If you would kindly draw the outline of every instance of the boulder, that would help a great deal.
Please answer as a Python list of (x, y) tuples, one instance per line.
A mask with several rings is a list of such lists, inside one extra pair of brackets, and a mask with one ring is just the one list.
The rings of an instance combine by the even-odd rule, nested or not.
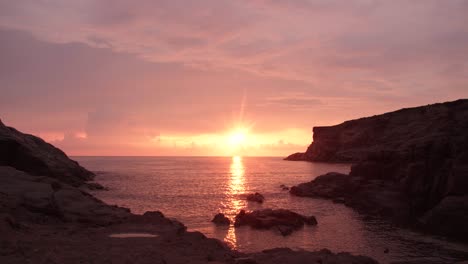
[(217, 213), (211, 221), (217, 225), (228, 225), (228, 227), (231, 223), (230, 219), (225, 216), (225, 215), (221, 213)]
[(263, 203), (265, 199), (263, 195), (257, 192), (256, 192), (252, 194), (250, 194), (247, 196), (247, 200), (250, 201), (254, 202)]
[(291, 211), (284, 209), (264, 209), (262, 210), (258, 210), (251, 212), (246, 212), (242, 209), (239, 213), (235, 218), (234, 226), (238, 227), (246, 225), (256, 229), (268, 229), (275, 228), (279, 230), (283, 235), (287, 235), (291, 233), (291, 230), (296, 230), (304, 226), (304, 224), (311, 225), (316, 225), (317, 222), (314, 216), (307, 217)]

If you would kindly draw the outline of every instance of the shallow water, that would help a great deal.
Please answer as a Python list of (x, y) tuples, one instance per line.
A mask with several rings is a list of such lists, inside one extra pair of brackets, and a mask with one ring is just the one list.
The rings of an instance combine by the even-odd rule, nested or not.
[[(184, 223), (189, 230), (202, 232), (209, 237), (217, 238), (228, 243), (234, 248), (247, 252), (277, 247), (288, 247), (296, 249), (319, 250), (325, 247), (336, 252), (345, 251), (370, 256), (383, 263), (398, 261), (420, 261), (438, 263), (452, 263), (456, 260), (468, 259), (468, 245), (448, 242), (440, 238), (424, 235), (395, 227), (385, 221), (367, 219), (341, 204), (335, 204), (327, 200), (295, 197), (280, 188), (281, 183), (290, 186), (309, 181), (319, 175), (332, 171), (347, 173), (351, 167), (346, 164), (334, 164), (284, 161), (280, 158), (260, 157), (73, 157), (83, 166), (97, 173), (96, 181), (111, 189), (107, 191), (101, 191), (93, 193), (99, 198), (107, 202), (129, 208), (135, 213), (160, 210), (167, 216), (176, 218)], [(317, 226), (304, 228), (287, 237), (282, 237), (278, 232), (253, 230), (248, 227), (216, 227), (210, 221), (216, 213), (221, 212), (232, 219), (242, 209), (252, 210), (262, 208), (286, 208), (305, 215), (316, 215), (318, 222)], [(267, 198), (262, 205), (245, 202), (245, 193), (260, 192)], [(386, 248), (390, 253), (383, 253)]]

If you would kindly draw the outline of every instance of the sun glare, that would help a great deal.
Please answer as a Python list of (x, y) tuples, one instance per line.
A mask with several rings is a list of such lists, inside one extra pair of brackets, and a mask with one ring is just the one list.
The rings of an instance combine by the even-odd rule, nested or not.
[(230, 145), (235, 146), (240, 146), (245, 143), (247, 135), (247, 131), (244, 129), (237, 129), (231, 133), (229, 137), (229, 141)]

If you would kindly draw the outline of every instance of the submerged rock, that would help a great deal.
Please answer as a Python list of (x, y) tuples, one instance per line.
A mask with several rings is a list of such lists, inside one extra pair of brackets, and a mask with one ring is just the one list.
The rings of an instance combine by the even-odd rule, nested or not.
[(258, 210), (251, 212), (246, 212), (242, 209), (239, 213), (235, 218), (234, 226), (238, 227), (246, 225), (250, 226), (256, 229), (268, 229), (275, 228), (279, 230), (281, 234), (285, 235), (289, 235), (294, 230), (296, 230), (304, 226), (304, 224), (311, 225), (316, 225), (317, 222), (314, 216), (307, 217), (291, 211), (284, 209), (264, 209), (262, 210)]
[(265, 199), (263, 195), (257, 192), (256, 192), (252, 194), (250, 194), (247, 196), (247, 200), (250, 201), (261, 203), (263, 203)]
[(217, 213), (211, 221), (217, 225), (230, 225), (231, 223), (230, 219), (225, 216), (225, 215), (221, 213)]

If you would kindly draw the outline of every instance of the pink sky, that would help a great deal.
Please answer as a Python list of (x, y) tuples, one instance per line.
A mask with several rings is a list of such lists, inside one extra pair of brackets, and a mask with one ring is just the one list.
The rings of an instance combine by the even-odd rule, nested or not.
[[(63, 149), (70, 155), (230, 155), (238, 153), (249, 155), (282, 156), (305, 149), (311, 140), (312, 126), (333, 125), (349, 119), (381, 113), (402, 108), (468, 97), (468, 1), (458, 0), (440, 1), (436, 0), (414, 1), (333, 0), (181, 1), (174, 0), (160, 1), (87, 0), (77, 1), (50, 0), (0, 1), (0, 117), (6, 124), (40, 136)], [(245, 141), (236, 146), (229, 145), (230, 134), (239, 126), (249, 128)]]

